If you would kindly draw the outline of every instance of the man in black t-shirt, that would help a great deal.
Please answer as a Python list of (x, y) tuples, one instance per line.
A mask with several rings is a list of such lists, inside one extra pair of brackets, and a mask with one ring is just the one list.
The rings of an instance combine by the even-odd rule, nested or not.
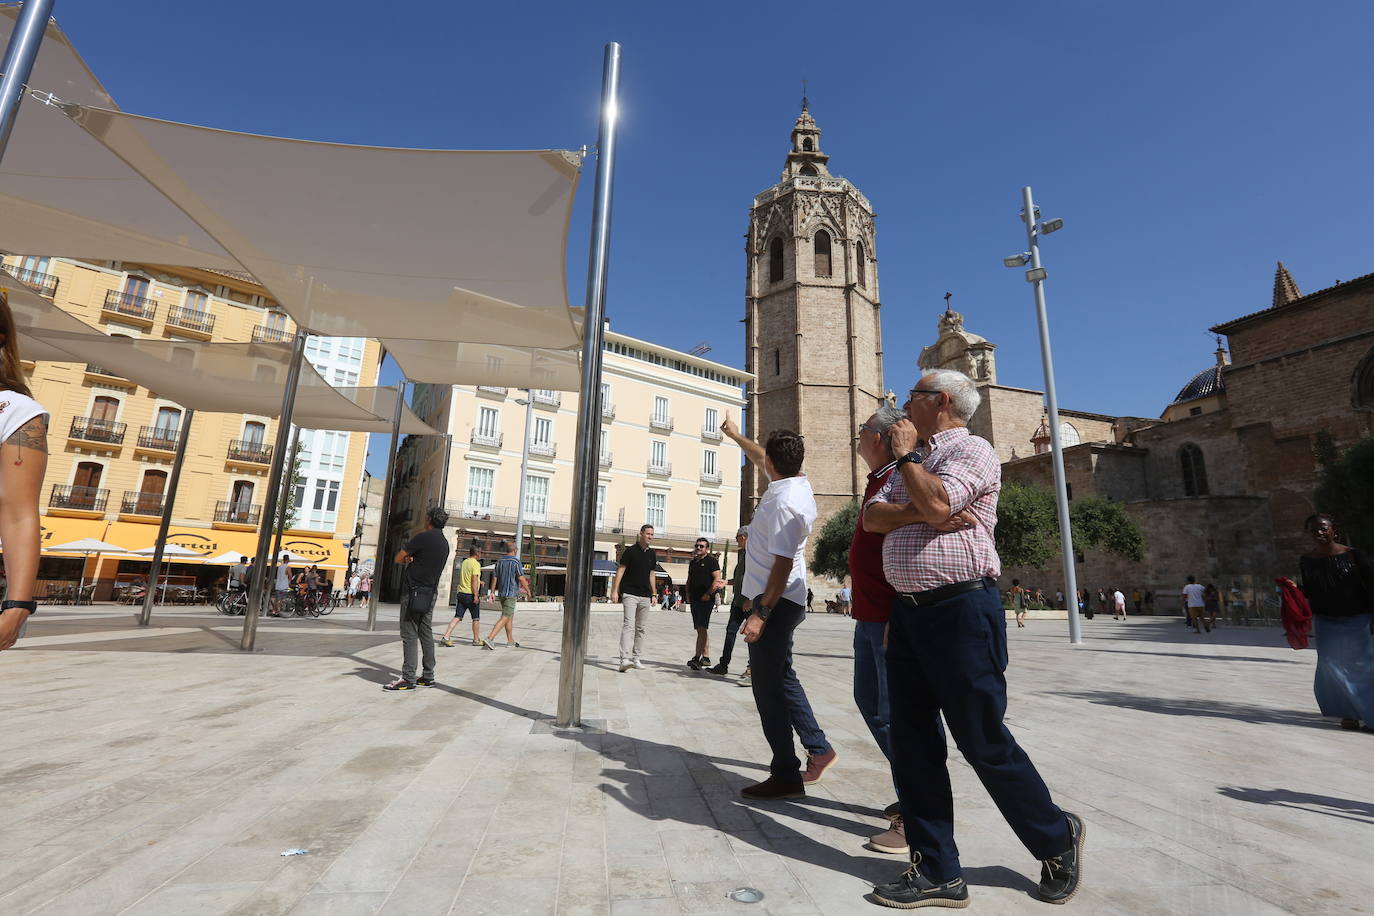
[[(432, 617), (440, 577), (447, 564), (450, 548), (443, 530), (448, 520), (448, 514), (442, 507), (434, 506), (426, 513), (424, 530), (417, 534), (396, 555), (395, 562), (404, 568), (400, 610), (400, 632), (403, 644), (403, 664), (401, 677), (385, 685), (384, 689), (393, 691), (413, 689), (417, 686), (434, 687), (435, 656)], [(423, 669), (420, 678), (416, 679), (417, 647), (422, 651)]]
[(632, 668), (644, 668), (640, 656), (649, 611), (653, 603), (653, 583), (657, 559), (656, 552), (650, 547), (654, 534), (653, 526), (646, 524), (641, 527), (637, 542), (624, 548), (619, 559), (610, 594), (611, 602), (622, 602), (624, 615), (620, 644), (620, 671), (624, 672)]
[(693, 556), (689, 563), (686, 585), (686, 599), (689, 604), (696, 635), (695, 655), (686, 663), (690, 669), (697, 670), (710, 667), (710, 660), (706, 655), (708, 644), (708, 630), (715, 601), (715, 595), (724, 585), (719, 561), (709, 553), (709, 542), (704, 538), (698, 538), (694, 546)]

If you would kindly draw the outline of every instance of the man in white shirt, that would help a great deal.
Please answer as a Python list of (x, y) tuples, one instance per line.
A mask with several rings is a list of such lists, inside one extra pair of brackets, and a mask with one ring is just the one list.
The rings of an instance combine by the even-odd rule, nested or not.
[[(805, 545), (818, 512), (810, 482), (801, 472), (804, 458), (803, 436), (787, 430), (773, 431), (764, 447), (740, 435), (728, 416), (721, 428), (771, 480), (750, 521), (743, 592), (750, 603), (750, 614), (740, 631), (748, 645), (754, 697), (764, 735), (773, 753), (768, 780), (744, 788), (741, 793), (746, 798), (767, 799), (804, 797), (806, 785), (817, 783), (838, 757), (814, 717), (809, 701), (792, 667), (793, 632), (804, 619), (806, 594)], [(792, 733), (794, 727), (808, 754), (806, 769), (801, 772)]]
[(1187, 581), (1181, 592), (1181, 599), (1184, 606), (1189, 624), (1194, 631), (1200, 634), (1202, 631), (1203, 615), (1205, 607), (1205, 590), (1203, 586), (1196, 583), (1195, 576), (1189, 574)]
[(1124, 594), (1119, 587), (1114, 589), (1112, 594), (1113, 604), (1113, 615), (1114, 619), (1125, 620), (1127, 615), (1126, 608), (1126, 599)]

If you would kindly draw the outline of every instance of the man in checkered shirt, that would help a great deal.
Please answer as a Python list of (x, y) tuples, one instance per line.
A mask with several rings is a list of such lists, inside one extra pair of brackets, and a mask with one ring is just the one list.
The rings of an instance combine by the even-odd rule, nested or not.
[[(897, 881), (874, 887), (875, 900), (893, 907), (967, 906), (968, 898), (953, 834), (953, 802), (941, 715), (959, 748), (1022, 843), (1042, 864), (1039, 895), (1049, 903), (1065, 903), (1078, 891), (1084, 830), (1082, 819), (1057, 807), (1036, 769), (1005, 726), (1007, 645), (1005, 616), (995, 578), (1001, 570), (993, 539), (1001, 467), (990, 443), (969, 433), (967, 426), (981, 398), (969, 377), (951, 370), (927, 370), (904, 405), (908, 418), (891, 426), (890, 442), (896, 466), (886, 485), (865, 505), (864, 528), (883, 534), (883, 571), (897, 595), (891, 612), (887, 654), (891, 757), (912, 865)], [(975, 521), (951, 525), (951, 518), (966, 509)]]

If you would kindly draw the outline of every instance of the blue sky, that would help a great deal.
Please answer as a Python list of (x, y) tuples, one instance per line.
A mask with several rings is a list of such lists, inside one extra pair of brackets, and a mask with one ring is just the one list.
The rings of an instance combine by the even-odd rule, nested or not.
[[(1369, 166), (1374, 133), (1366, 96), (1374, 78), (1374, 6), (1352, 2), (959, 3), (779, 4), (522, 3), (172, 2), (57, 0), (55, 15), (123, 108), (143, 114), (246, 131), (344, 142), (450, 148), (571, 148), (594, 144), (603, 43), (622, 42), (624, 89), (608, 308), (615, 330), (685, 349), (705, 340), (719, 361), (742, 366), (743, 237), (751, 197), (777, 180), (805, 77), (832, 171), (853, 181), (875, 203), (888, 387), (901, 390), (913, 380), (916, 353), (931, 340), (947, 289), (972, 330), (996, 342), (1000, 382), (1040, 389), (1042, 380), (1030, 288), (1001, 258), (1023, 248), (1018, 189), (1030, 183), (1043, 212), (1068, 222), (1043, 247), (1061, 406), (1112, 414), (1157, 415), (1189, 377), (1212, 361), (1209, 325), (1268, 306), (1276, 260), (1283, 258), (1306, 293), (1374, 270)], [(582, 300), (592, 173), (588, 169), (567, 255), (571, 298)]]

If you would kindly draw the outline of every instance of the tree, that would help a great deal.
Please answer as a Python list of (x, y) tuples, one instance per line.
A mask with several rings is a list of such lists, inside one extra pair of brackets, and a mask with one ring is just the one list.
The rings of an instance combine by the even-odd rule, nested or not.
[(859, 502), (853, 500), (827, 520), (816, 540), (814, 553), (810, 568), (814, 575), (842, 580), (849, 574), (848, 552), (859, 516)]
[(300, 508), (296, 498), (297, 490), (304, 485), (303, 463), (300, 456), (299, 438), (295, 436), (291, 454), (283, 473), (282, 485), (277, 504), (277, 515), (273, 528), (274, 534), (279, 534), (293, 527), (297, 521)]
[[(1144, 539), (1142, 531), (1135, 520), (1120, 504), (1101, 497), (1094, 496), (1075, 501), (1070, 511), (1071, 527), (1075, 546), (1104, 550), (1134, 562), (1140, 562), (1144, 557)], [(1058, 527), (1056, 519), (1054, 536), (1058, 537)]]
[[(1047, 488), (1008, 480), (1003, 485), (998, 506), (998, 522), (994, 537), (999, 556), (1006, 566), (1044, 567), (1060, 554), (1059, 541), (1060, 534), (1054, 492)], [(1139, 526), (1120, 504), (1101, 497), (1088, 497), (1075, 501), (1070, 508), (1070, 521), (1075, 549), (1101, 549), (1135, 562), (1144, 558), (1144, 538)]]
[(1334, 446), (1317, 454), (1320, 461), (1323, 457), (1313, 501), (1317, 509), (1332, 516), (1336, 521), (1339, 535), (1344, 542), (1366, 549), (1374, 549), (1374, 436), (1364, 438), (1343, 453), (1338, 453)]

